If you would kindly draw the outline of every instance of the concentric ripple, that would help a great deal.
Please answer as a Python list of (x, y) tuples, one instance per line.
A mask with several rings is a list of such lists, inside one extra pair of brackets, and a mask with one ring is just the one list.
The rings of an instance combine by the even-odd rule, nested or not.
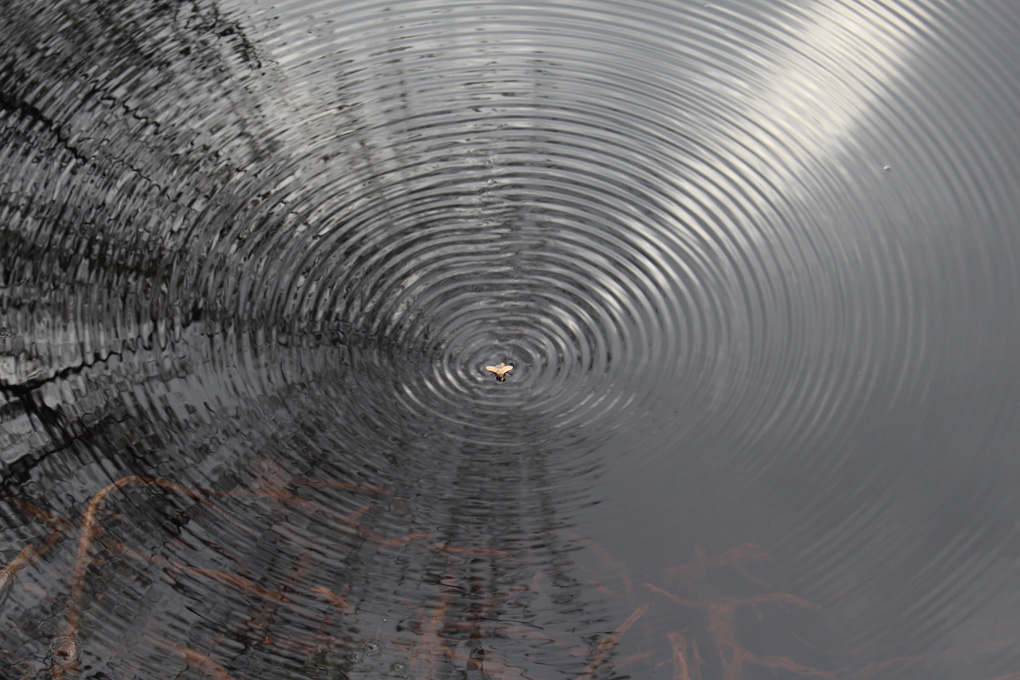
[[(583, 585), (564, 565), (577, 544), (557, 532), (589, 507), (588, 523), (658, 560), (663, 542), (733, 544), (700, 552), (686, 573), (772, 554), (820, 601), (854, 592), (828, 621), (848, 657), (884, 636), (901, 640), (895, 663), (938, 664), (930, 649), (976, 649), (950, 622), (974, 617), (1015, 634), (1018, 619), (995, 599), (1018, 586), (1006, 565), (1017, 551), (1016, 464), (1020, 258), (1017, 140), (1010, 136), (1020, 104), (1020, 11), (1003, 3), (964, 6), (916, 1), (720, 2), (285, 0), (275, 6), (232, 0), (173, 3), (18, 0), (4, 4), (0, 38), (0, 492), (26, 490), (3, 507), (11, 535), (33, 548), (5, 549), (0, 598), (51, 622), (59, 596), (13, 585), (19, 573), (64, 586), (61, 573), (95, 571), (85, 539), (78, 555), (61, 538), (99, 490), (150, 477), (111, 498), (107, 552), (145, 563), (146, 580), (177, 569), (203, 588), (233, 590), (228, 611), (268, 592), (257, 580), (301, 585), (306, 601), (268, 597), (294, 615), (292, 670), (317, 664), (304, 646), (317, 634), (304, 616), (327, 601), (349, 616), (353, 605), (322, 585), (350, 566), (367, 625), (382, 626), (392, 609), (424, 629), (418, 594), (445, 612), (449, 574), (491, 569), (492, 592), (467, 575), (464, 590), (487, 594), (459, 608), (465, 618), (504, 595), (545, 596), (557, 626)], [(91, 614), (79, 577), (64, 633), (15, 634), (34, 664), (79, 652), (99, 668), (133, 627), (94, 615), (95, 637), (80, 646), (72, 631)], [(768, 659), (824, 677), (873, 677), (882, 663), (831, 657), (817, 668)], [(588, 613), (577, 637), (601, 641), (622, 623)], [(1020, 668), (1004, 650), (981, 677), (1012, 677)], [(738, 640), (718, 641), (721, 674), (732, 673)], [(209, 621), (191, 611), (173, 626), (179, 640)], [(224, 508), (258, 517), (237, 533)], [(150, 597), (145, 583), (124, 599), (124, 612)], [(964, 514), (952, 517), (944, 498), (965, 499)], [(501, 362), (513, 367), (502, 382), (485, 368)], [(773, 593), (747, 603), (808, 601)], [(48, 528), (46, 561), (32, 523)], [(189, 562), (158, 561), (168, 544)], [(343, 529), (344, 541), (324, 544), (321, 534)], [(359, 632), (343, 644), (372, 648)], [(540, 572), (558, 584), (541, 593)]]
[[(381, 182), (399, 182), (405, 195), (363, 209), (338, 207), (345, 217), (343, 225), (315, 224), (308, 229), (322, 236), (311, 254), (300, 250), (300, 256), (314, 260), (304, 277), (321, 285), (305, 314), (321, 321), (317, 328), (339, 332), (352, 348), (365, 344), (366, 338), (379, 338), (390, 353), (385, 358), (352, 351), (351, 361), (388, 362), (397, 381), (391, 400), (407, 413), (421, 414), (439, 430), (478, 444), (515, 443), (513, 432), (529, 432), (529, 446), (560, 433), (599, 432), (618, 425), (611, 416), (642, 408), (656, 382), (648, 380), (651, 367), (668, 380), (678, 380), (686, 332), (672, 300), (682, 298), (676, 255), (660, 243), (675, 225), (644, 221), (643, 231), (635, 230), (636, 220), (625, 213), (627, 187), (641, 184), (641, 175), (628, 176), (626, 167), (610, 172), (579, 161), (585, 150), (563, 133), (530, 129), (536, 144), (555, 137), (565, 158), (547, 157), (541, 165), (505, 150), (504, 167), (487, 171), (463, 157), (449, 157), (438, 181), (430, 174), (418, 178), (402, 168)], [(343, 377), (368, 390), (379, 379), (369, 367), (356, 365)], [(502, 361), (514, 366), (505, 383), (497, 383), (484, 367)], [(488, 205), (482, 225), (470, 211), (477, 191)], [(454, 133), (439, 127), (436, 146)], [(285, 297), (298, 300), (304, 291), (286, 292)]]
[[(203, 282), (205, 299), (223, 301), (228, 318), (287, 327), (288, 332), (330, 334), (352, 350), (338, 379), (356, 408), (366, 392), (392, 404), (388, 419), (343, 409), (345, 426), (405, 432), (416, 419), (463, 444), (534, 447), (561, 437), (601, 441), (630, 421), (663, 438), (695, 423), (693, 412), (680, 418), (681, 397), (736, 392), (748, 359), (737, 354), (721, 365), (715, 352), (731, 345), (731, 331), (749, 337), (772, 265), (745, 251), (748, 238), (775, 219), (768, 198), (746, 184), (736, 186), (719, 174), (720, 159), (711, 139), (699, 140), (719, 103), (708, 90), (696, 105), (690, 92), (669, 90), (685, 66), (668, 33), (645, 34), (653, 13), (647, 6), (606, 34), (613, 12), (593, 15), (590, 23), (552, 9), (546, 18), (558, 37), (550, 49), (515, 49), (520, 40), (534, 41), (536, 27), (523, 8), (507, 9), (490, 39), (476, 35), (488, 25), (474, 8), (453, 8), (440, 19), (427, 7), (381, 18), (365, 6), (344, 7), (342, 28), (314, 31), (304, 51), (294, 48), (286, 22), (262, 42), (272, 54), (277, 40), (287, 45), (294, 111), (280, 107), (278, 119), (309, 121), (300, 131), (302, 160), (277, 161), (262, 186), (247, 191), (272, 198), (227, 215), (212, 210), (192, 233), (209, 248), (201, 269), (182, 269), (181, 291)], [(344, 107), (310, 116), (322, 104), (303, 95), (330, 86)], [(503, 360), (515, 368), (500, 385), (484, 367)], [(386, 50), (372, 52), (362, 30), (384, 31)], [(341, 65), (324, 45), (344, 44), (359, 35)], [(670, 58), (665, 69), (640, 57), (649, 52)]]
[[(11, 279), (27, 284), (11, 298), (12, 352), (24, 351), (7, 384), (25, 387), (108, 359), (176, 344), (197, 327), (211, 339), (202, 357), (219, 371), (182, 399), (214, 404), (225, 391), (236, 405), (300, 386), (349, 449), (366, 458), (426, 435), (441, 449), (536, 450), (557, 441), (601, 445), (616, 435), (652, 458), (670, 441), (729, 447), (753, 481), (769, 460), (752, 454), (763, 441), (790, 448), (844, 437), (872, 401), (896, 401), (924, 390), (929, 316), (918, 315), (933, 274), (930, 238), (895, 226), (904, 204), (888, 191), (887, 152), (899, 142), (881, 135), (904, 119), (924, 121), (924, 108), (905, 102), (894, 86), (932, 40), (935, 18), (922, 11), (867, 11), (837, 2), (815, 10), (597, 3), (583, 10), (555, 4), (496, 6), (314, 2), (280, 6), (274, 13), (145, 10), (114, 3), (111, 17), (133, 26), (142, 63), (111, 48), (90, 84), (34, 97), (45, 81), (77, 82), (79, 66), (10, 53), (39, 75), (4, 96), (13, 139), (5, 159), (25, 171), (12, 173), (10, 195), (46, 197), (30, 206), (9, 204), (20, 244)], [(47, 36), (47, 22), (62, 16), (100, 43), (105, 31), (63, 4), (45, 14), (17, 19), (24, 36)], [(38, 296), (30, 264), (38, 252), (55, 275), (52, 292)], [(59, 150), (61, 170), (17, 158), (44, 142)], [(94, 272), (99, 281), (80, 298), (60, 295)], [(72, 38), (50, 36), (53, 53), (75, 54)], [(503, 383), (484, 369), (501, 361), (515, 366)], [(158, 83), (142, 74), (169, 60)], [(215, 49), (204, 38), (211, 32), (228, 38)], [(862, 121), (887, 121), (876, 137)]]

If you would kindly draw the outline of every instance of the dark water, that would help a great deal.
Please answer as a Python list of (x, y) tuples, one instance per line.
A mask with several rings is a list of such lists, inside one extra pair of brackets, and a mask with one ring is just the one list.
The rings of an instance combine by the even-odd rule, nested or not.
[[(1020, 677), (1020, 315), (1020, 135), (1020, 6), (1013, 3), (870, 2), (570, 3), (20, 1), (0, 2), (0, 616), (0, 675), (4, 678), (412, 678), (757, 680), (778, 678), (1003, 680)], [(512, 364), (502, 383), (485, 366)]]

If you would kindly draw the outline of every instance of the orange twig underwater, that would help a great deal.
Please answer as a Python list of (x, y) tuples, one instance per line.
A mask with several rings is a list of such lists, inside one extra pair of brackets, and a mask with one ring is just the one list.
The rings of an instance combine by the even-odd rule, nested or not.
[[(766, 582), (750, 573), (746, 564), (770, 559), (768, 554), (758, 546), (747, 543), (710, 558), (703, 549), (697, 547), (695, 563), (674, 566), (667, 571), (667, 580), (675, 584), (675, 593), (652, 583), (644, 583), (645, 592), (660, 596), (638, 608), (623, 625), (605, 638), (599, 645), (596, 661), (600, 662), (611, 647), (620, 645), (628, 629), (657, 602), (667, 601), (684, 608), (698, 612), (707, 619), (703, 625), (704, 633), (671, 631), (665, 633), (669, 648), (658, 652), (660, 660), (656, 668), (672, 664), (674, 680), (701, 680), (707, 674), (720, 673), (723, 680), (743, 680), (745, 667), (751, 665), (790, 672), (800, 676), (836, 680), (834, 672), (807, 666), (786, 657), (760, 656), (745, 649), (736, 638), (736, 614), (743, 606), (752, 609), (761, 621), (760, 606), (768, 604), (790, 605), (807, 610), (818, 610), (817, 605), (789, 593), (766, 592), (742, 597), (731, 596), (717, 589), (709, 578), (710, 571), (726, 568), (734, 569), (749, 581), (761, 587), (769, 587)], [(637, 598), (628, 569), (605, 549), (586, 539), (581, 539), (624, 585), (628, 601), (633, 607)], [(706, 668), (706, 660), (699, 651), (699, 637), (715, 651), (715, 664)]]
[[(600, 635), (547, 628), (523, 615), (535, 598), (554, 599), (542, 586), (550, 577), (542, 571), (524, 572), (519, 582), (506, 582), (501, 568), (519, 557), (478, 537), (444, 543), (432, 532), (420, 531), (403, 499), (384, 488), (335, 480), (319, 480), (273, 474), (248, 489), (217, 491), (139, 475), (119, 479), (91, 496), (81, 519), (77, 549), (67, 540), (72, 559), (67, 595), (49, 593), (29, 582), (39, 565), (75, 524), (18, 499), (0, 499), (51, 529), (47, 537), (24, 546), (0, 571), (0, 602), (17, 587), (64, 608), (63, 626), (57, 619), (49, 649), (49, 676), (57, 680), (72, 680), (95, 659), (90, 627), (111, 606), (121, 606), (110, 579), (125, 573), (125, 564), (141, 565), (191, 599), (211, 593), (210, 601), (230, 600), (227, 619), (203, 621), (198, 628), (143, 630), (134, 637), (146, 643), (139, 648), (113, 645), (111, 653), (127, 651), (136, 656), (119, 660), (128, 673), (142, 670), (141, 664), (176, 661), (213, 680), (238, 680), (248, 672), (236, 653), (238, 642), (271, 659), (297, 657), (347, 673), (353, 646), (400, 654), (391, 677), (435, 680), (457, 674), (481, 680), (535, 680), (531, 664), (545, 665), (555, 659), (568, 665), (560, 677), (587, 680), (653, 673), (674, 680), (744, 680), (754, 667), (768, 674), (830, 680), (859, 680), (947, 659), (966, 659), (1015, 644), (1008, 640), (871, 663), (855, 672), (845, 664), (825, 669), (784, 654), (769, 655), (747, 649), (737, 633), (775, 610), (817, 612), (820, 606), (791, 593), (777, 592), (750, 568), (771, 558), (765, 550), (749, 542), (713, 556), (698, 547), (693, 561), (668, 568), (661, 583), (635, 582), (626, 563), (593, 541), (576, 535), (570, 542), (597, 561), (595, 590), (626, 603), (619, 614), (599, 619)], [(340, 537), (349, 550), (369, 550), (385, 564), (397, 558), (415, 565), (427, 564), (432, 579), (408, 581), (416, 594), (382, 606), (382, 614), (399, 622), (376, 644), (370, 636), (379, 634), (377, 592), (363, 590), (364, 582), (355, 572), (323, 570), (338, 555), (332, 544)], [(188, 502), (181, 512), (191, 523), (199, 512), (195, 533), (166, 537), (139, 524), (139, 516), (110, 509), (112, 493), (131, 490), (157, 489)], [(279, 554), (286, 564), (274, 571), (251, 570), (242, 553), (224, 547), (210, 528), (234, 530), (222, 536), (249, 546), (266, 536), (265, 530), (239, 520), (226, 503), (257, 503), (273, 517), (273, 536), (294, 535), (296, 550)], [(306, 525), (287, 521), (293, 511), (313, 520), (312, 532), (299, 532)], [(336, 497), (306, 497), (341, 490), (348, 512), (336, 506)], [(790, 635), (794, 649), (808, 649), (808, 642)], [(0, 666), (10, 661), (10, 651), (0, 647)], [(27, 662), (27, 677), (36, 677), (37, 662)], [(994, 680), (1020, 680), (1020, 672)], [(739, 595), (719, 584), (734, 582)], [(287, 620), (304, 622), (296, 628), (286, 628)], [(394, 606), (408, 613), (404, 617), (391, 613)], [(217, 564), (200, 564), (210, 556)]]

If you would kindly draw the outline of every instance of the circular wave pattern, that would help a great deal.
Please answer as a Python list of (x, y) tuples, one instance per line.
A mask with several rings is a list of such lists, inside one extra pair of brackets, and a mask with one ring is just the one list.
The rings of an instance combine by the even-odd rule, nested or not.
[[(122, 6), (113, 16), (138, 27), (135, 52), (171, 60), (161, 83), (149, 82), (127, 54), (101, 53), (114, 76), (97, 76), (93, 90), (133, 89), (120, 109), (75, 87), (20, 107), (11, 95), (7, 115), (65, 150), (65, 165), (89, 176), (69, 199), (62, 180), (33, 163), (24, 181), (49, 193), (53, 217), (68, 200), (102, 207), (81, 210), (86, 230), (62, 241), (58, 271), (92, 271), (105, 282), (89, 291), (87, 304), (62, 304), (58, 294), (47, 314), (65, 323), (61, 341), (31, 318), (9, 324), (39, 353), (32, 361), (62, 367), (124, 351), (149, 334), (164, 347), (195, 319), (215, 341), (211, 361), (238, 402), (304, 382), (312, 398), (293, 401), (296, 410), (320, 400), (336, 428), (366, 447), (430, 432), (453, 444), (509, 449), (634, 432), (647, 452), (679, 436), (691, 445), (720, 441), (747, 458), (767, 434), (787, 448), (849, 430), (868, 404), (923, 392), (928, 318), (917, 314), (938, 271), (924, 235), (894, 226), (903, 202), (889, 192), (888, 149), (908, 156), (896, 120), (926, 121), (928, 110), (899, 91), (886, 102), (878, 98), (917, 57), (938, 18), (905, 8), (903, 14), (837, 4), (780, 14), (751, 2), (738, 8), (593, 3), (584, 10), (546, 3), (509, 6), (398, 4), (383, 12), (373, 3), (280, 5), (275, 14), (229, 17), (178, 10), (170, 17)], [(285, 375), (271, 367), (294, 363), (292, 348), (309, 342), (341, 348)], [(131, 207), (113, 207), (87, 186), (118, 187)], [(484, 369), (501, 360), (514, 366), (503, 384)], [(28, 35), (45, 36), (45, 17), (20, 27)], [(66, 7), (58, 8), (86, 33), (98, 30)], [(214, 50), (202, 38), (212, 29), (230, 39)], [(753, 479), (768, 462), (758, 457), (743, 467)], [(974, 159), (949, 137), (943, 152)], [(81, 115), (57, 130), (70, 111), (93, 112), (96, 124)], [(885, 122), (876, 136), (861, 122), (869, 116)], [(929, 186), (954, 185), (943, 168)], [(999, 168), (1009, 163), (994, 149), (985, 149)], [(913, 254), (908, 268), (895, 255), (905, 248)]]
[[(655, 241), (673, 225), (644, 224), (637, 232), (620, 206), (632, 205), (620, 194), (641, 180), (621, 169), (619, 182), (606, 182), (604, 171), (547, 157), (544, 169), (503, 149), (505, 164), (489, 176), (469, 158), (448, 158), (437, 183), (432, 172), (419, 178), (398, 170), (392, 180), (408, 191), (407, 198), (370, 206), (366, 214), (345, 210), (345, 228), (316, 245), (317, 265), (308, 272), (308, 280), (330, 283), (315, 299), (308, 315), (337, 324), (357, 346), (356, 334), (383, 340), (389, 356), (380, 357), (364, 351), (352, 353), (352, 362), (391, 363), (393, 405), (437, 423), (437, 428), (477, 444), (514, 444), (513, 432), (528, 432), (531, 446), (556, 432), (605, 431), (615, 413), (641, 407), (649, 396), (651, 366), (669, 380), (678, 380), (687, 334), (675, 307), (683, 282), (676, 278), (676, 255)], [(356, 394), (379, 383), (378, 369), (355, 364), (345, 377), (359, 384)], [(572, 139), (550, 131), (528, 131), (539, 149), (544, 135), (583, 157), (585, 148), (569, 149)], [(484, 367), (501, 362), (514, 366), (502, 384)], [(491, 206), (482, 219), (470, 214), (479, 195)], [(426, 141), (442, 146), (451, 131), (434, 127), (439, 139)]]
[[(901, 13), (834, 2), (812, 9), (595, 3), (583, 10), (553, 3), (495, 6), (311, 2), (247, 16), (110, 3), (110, 25), (133, 25), (131, 50), (118, 52), (105, 27), (59, 2), (44, 14), (16, 13), (20, 42), (6, 57), (36, 79), (13, 80), (1, 103), (12, 142), (4, 148), (14, 248), (4, 348), (19, 359), (4, 385), (25, 387), (117, 357), (175, 347), (183, 352), (170, 372), (195, 375), (180, 399), (200, 403), (226, 393), (236, 406), (261, 395), (306, 390), (290, 407), (317, 410), (337, 435), (369, 451), (425, 435), (455, 446), (536, 449), (556, 440), (599, 442), (620, 433), (648, 456), (673, 439), (731, 449), (752, 481), (771, 463), (758, 446), (794, 450), (840, 440), (874, 403), (893, 403), (930, 390), (926, 363), (939, 348), (930, 337), (943, 309), (962, 310), (989, 292), (1014, 286), (1016, 275), (969, 277), (965, 259), (951, 257), (954, 284), (941, 290), (942, 252), (969, 247), (945, 229), (933, 237), (915, 225), (944, 218), (924, 209), (948, 194), (963, 217), (1010, 198), (961, 180), (950, 158), (987, 176), (1009, 173), (1009, 155), (965, 126), (966, 113), (950, 111), (962, 134), (939, 137), (934, 92), (900, 84), (928, 50), (947, 55), (946, 69), (975, 92), (1008, 91), (1009, 74), (976, 65), (1007, 60), (959, 49), (936, 27), (948, 18), (904, 2)], [(71, 37), (49, 35), (62, 20), (102, 47), (93, 76)], [(895, 155), (930, 169), (906, 198), (897, 192)], [(123, 408), (159, 415), (175, 410), (144, 389)], [(975, 256), (1006, 273), (1009, 234)], [(192, 326), (213, 338), (196, 358), (182, 340)], [(502, 384), (484, 369), (501, 361), (515, 366)], [(29, 48), (33, 40), (66, 59), (44, 60)], [(53, 149), (59, 163), (44, 163), (39, 148)]]
[[(277, 493), (258, 497), (268, 518), (285, 499), (299, 548), (319, 552), (323, 507), (376, 522), (350, 541), (374, 539), (390, 583), (368, 568), (365, 601), (414, 585), (386, 551), (405, 539), (409, 563), (446, 559), (450, 546), (486, 552), (463, 525), (493, 527), (506, 548), (538, 546), (514, 565), (538, 573), (543, 532), (581, 505), (598, 465), (668, 470), (669, 478), (639, 487), (653, 473), (612, 480), (610, 492), (643, 509), (606, 517), (629, 536), (651, 516), (688, 516), (713, 535), (734, 507), (779, 518), (770, 552), (798, 556), (795, 581), (848, 592), (880, 563), (893, 580), (868, 582), (840, 615), (855, 623), (848, 648), (861, 649), (908, 629), (910, 648), (951, 637), (946, 611), (970, 617), (971, 603), (1003, 630), (1015, 625), (1014, 613), (996, 610), (996, 595), (1016, 585), (1001, 563), (1012, 547), (1010, 476), (1014, 435), (1017, 388), (994, 361), (1011, 358), (1020, 322), (1010, 313), (989, 323), (989, 308), (1015, 309), (1017, 259), (1016, 144), (987, 132), (1009, 130), (1017, 107), (1017, 10), (932, 8), (931, 3), (587, 3), (285, 2), (264, 13), (205, 1), (173, 5), (110, 0), (87, 10), (79, 3), (17, 3), (0, 35), (0, 214), (4, 241), (0, 372), (5, 403), (2, 465), (32, 459), (25, 478), (61, 479), (52, 495), (74, 517), (108, 471), (159, 460), (154, 473), (220, 497), (248, 483)], [(394, 460), (405, 477), (362, 485), (339, 480), (385, 469)], [(105, 447), (95, 471), (78, 474), (76, 446)], [(946, 489), (967, 500), (968, 514), (940, 521)], [(327, 550), (306, 582), (320, 583), (344, 557)], [(706, 493), (707, 466), (687, 475), (700, 454), (727, 477)], [(963, 425), (955, 401), (991, 404)], [(241, 549), (259, 559), (289, 556), (244, 541)], [(514, 366), (502, 383), (485, 367), (501, 362)], [(403, 507), (421, 488), (419, 507)]]
[[(771, 198), (748, 183), (726, 179), (717, 114), (726, 110), (706, 84), (675, 92), (679, 75), (695, 75), (698, 63), (679, 63), (671, 32), (646, 33), (656, 13), (644, 6), (620, 25), (610, 10), (579, 22), (573, 13), (548, 12), (540, 26), (520, 8), (492, 18), (465, 7), (441, 14), (412, 9), (384, 20), (366, 7), (344, 7), (342, 30), (310, 33), (304, 46), (290, 41), (296, 30), (285, 24), (263, 44), (272, 52), (278, 39), (293, 63), (291, 109), (276, 111), (279, 120), (310, 120), (307, 109), (321, 106), (304, 92), (323, 92), (349, 105), (297, 131), (281, 129), (278, 136), (301, 135), (301, 159), (278, 160), (263, 185), (250, 190), (288, 205), (284, 216), (266, 201), (229, 215), (234, 230), (223, 235), (223, 214), (212, 211), (193, 231), (199, 242), (215, 232), (201, 271), (189, 271), (180, 289), (202, 282), (208, 299), (228, 300), (224, 315), (333, 337), (350, 350), (329, 391), (348, 427), (367, 426), (375, 434), (406, 431), (415, 419), (464, 444), (534, 447), (562, 437), (600, 441), (629, 422), (664, 438), (697, 424), (698, 407), (685, 413), (684, 406), (739, 395), (751, 361), (742, 349), (764, 334), (762, 310), (772, 306), (779, 266), (813, 268), (812, 262), (776, 263), (751, 248), (759, 229), (782, 229)], [(500, 384), (484, 367), (503, 361), (515, 367)], [(672, 29), (685, 18), (711, 23), (712, 16), (670, 17)], [(367, 413), (358, 407), (382, 401), (393, 407)], [(533, 44), (548, 31), (557, 38), (547, 47)], [(353, 45), (339, 65), (335, 45)], [(669, 57), (664, 66), (643, 57)]]
[[(867, 335), (886, 328), (852, 327), (842, 291), (873, 279), (854, 250), (885, 247), (871, 234), (845, 245), (843, 235), (817, 229), (812, 212), (818, 204), (851, 216), (859, 211), (838, 177), (828, 177), (815, 166), (845, 140), (837, 136), (818, 149), (812, 128), (785, 149), (771, 139), (820, 110), (788, 111), (773, 100), (808, 100), (814, 77), (785, 45), (789, 34), (733, 25), (725, 14), (701, 8), (667, 12), (655, 5), (597, 5), (583, 15), (558, 7), (507, 7), (492, 15), (477, 7), (404, 7), (383, 18), (368, 5), (347, 5), (339, 15), (326, 3), (266, 31), (264, 49), (287, 56), (287, 105), (273, 111), (281, 147), (300, 146), (300, 155), (276, 158), (250, 193), (274, 198), (229, 215), (214, 211), (194, 228), (198, 240), (236, 225), (209, 245), (205, 266), (180, 283), (182, 289), (205, 285), (207, 298), (228, 300), (225, 316), (337, 336), (351, 351), (330, 392), (340, 420), (370, 440), (388, 432), (414, 432), (413, 422), (460, 444), (536, 447), (562, 437), (599, 442), (614, 432), (639, 430), (643, 447), (695, 432), (707, 442), (723, 433), (745, 452), (768, 430), (816, 431), (854, 415), (816, 396), (821, 381), (853, 381), (849, 371), (870, 367)], [(723, 26), (760, 41), (758, 53), (734, 54)], [(841, 99), (820, 112), (836, 127), (857, 114)], [(497, 383), (484, 367), (502, 361), (514, 366), (506, 383)], [(762, 72), (760, 53), (783, 55), (772, 73)], [(832, 17), (804, 16), (831, 33), (840, 31)], [(867, 73), (844, 71), (850, 86), (865, 89)], [(864, 402), (872, 386), (858, 382), (853, 402)], [(766, 94), (740, 86), (745, 79), (774, 89)], [(897, 310), (883, 309), (881, 324), (897, 323)], [(824, 363), (806, 368), (799, 358), (817, 354)], [(322, 110), (323, 98), (341, 103), (336, 112)], [(689, 53), (677, 47), (678, 36), (688, 41)]]
[[(612, 415), (642, 410), (663, 382), (673, 390), (683, 370), (687, 381), (698, 379), (687, 358), (704, 342), (692, 337), (699, 320), (687, 319), (691, 285), (705, 285), (686, 270), (699, 266), (697, 244), (682, 243), (677, 217), (669, 213), (671, 187), (626, 146), (637, 139), (617, 133), (609, 141), (566, 128), (554, 107), (543, 111), (513, 111), (465, 119), (461, 110), (413, 122), (422, 129), (411, 149), (382, 164), (367, 160), (376, 175), (364, 179), (343, 163), (332, 164), (292, 206), (307, 237), (292, 239), (293, 222), (268, 226), (257, 251), (228, 255), (245, 264), (239, 282), (224, 281), (247, 293), (222, 295), (252, 309), (225, 310), (228, 315), (288, 326), (294, 333), (328, 333), (349, 349), (350, 367), (336, 378), (351, 395), (374, 393), (411, 413), (423, 414), (464, 440), (479, 443), (512, 443), (505, 415), (517, 422), (512, 429), (569, 432), (606, 430)], [(505, 383), (497, 383), (484, 367), (502, 361), (514, 366)], [(366, 137), (403, 138), (408, 132), (386, 128), (360, 131)], [(260, 217), (242, 213), (234, 222), (245, 226)], [(214, 267), (219, 271), (238, 272), (231, 259)], [(222, 248), (234, 250), (238, 240), (227, 237)], [(496, 127), (488, 133), (471, 132), (483, 124)], [(379, 424), (399, 430), (406, 422)], [(596, 125), (619, 124), (610, 117)]]

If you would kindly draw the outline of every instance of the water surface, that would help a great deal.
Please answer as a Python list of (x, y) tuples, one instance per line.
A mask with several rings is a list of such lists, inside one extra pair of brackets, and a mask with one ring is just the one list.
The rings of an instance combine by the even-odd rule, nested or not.
[[(1013, 122), (1020, 103), (1020, 10), (1007, 3), (841, 2), (440, 3), (436, 2), (17, 2), (4, 3), (0, 45), (0, 667), (9, 678), (527, 678), (538, 679), (1007, 678), (1020, 672), (1020, 522), (1018, 299), (1020, 145)], [(501, 382), (485, 366), (513, 365)]]

